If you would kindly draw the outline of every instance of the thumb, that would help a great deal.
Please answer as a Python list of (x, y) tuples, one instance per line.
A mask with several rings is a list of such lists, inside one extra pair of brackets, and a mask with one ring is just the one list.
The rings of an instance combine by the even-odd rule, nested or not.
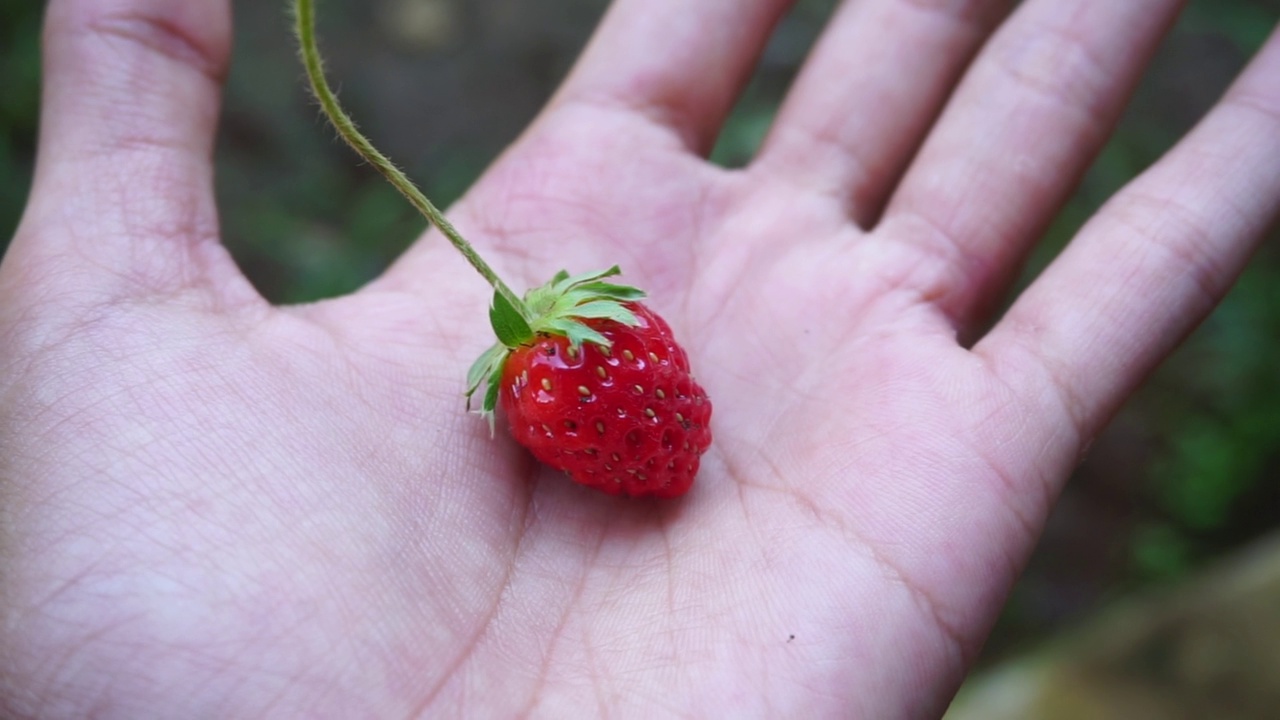
[(51, 0), (47, 10), (44, 40), (44, 91), (36, 176), (24, 221), (11, 249), (12, 260), (42, 278), (73, 284), (72, 291), (95, 287), (116, 296), (121, 290), (170, 291), (175, 283), (189, 283), (212, 268), (238, 273), (218, 243), (217, 217), (213, 195), (211, 152), (230, 46), (230, 10), (228, 0)]

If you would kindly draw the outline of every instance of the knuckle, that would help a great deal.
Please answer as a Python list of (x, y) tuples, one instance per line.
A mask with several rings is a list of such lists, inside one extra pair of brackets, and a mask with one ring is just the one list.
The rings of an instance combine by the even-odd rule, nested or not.
[(1008, 39), (994, 55), (994, 66), (1024, 89), (1058, 105), (1079, 109), (1092, 117), (1103, 114), (1099, 104), (1104, 96), (1108, 78), (1106, 68), (1083, 38), (1066, 28), (1043, 27)]
[(179, 22), (156, 15), (134, 12), (102, 15), (81, 25), (84, 36), (125, 43), (146, 53), (190, 68), (220, 84), (228, 71), (227, 50), (221, 42), (198, 34)]

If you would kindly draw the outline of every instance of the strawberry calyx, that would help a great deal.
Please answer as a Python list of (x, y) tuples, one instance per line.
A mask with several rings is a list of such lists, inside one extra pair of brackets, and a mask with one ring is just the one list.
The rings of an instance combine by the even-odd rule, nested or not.
[(486, 385), (479, 413), (489, 422), (492, 433), (503, 369), (510, 354), (517, 348), (530, 345), (541, 336), (565, 336), (575, 349), (588, 342), (606, 348), (612, 344), (606, 337), (586, 324), (585, 320), (611, 320), (627, 326), (636, 326), (639, 320), (624, 304), (642, 299), (647, 295), (638, 288), (606, 281), (622, 272), (616, 265), (607, 269), (571, 276), (565, 269), (558, 272), (548, 284), (527, 291), (518, 308), (501, 292), (495, 292), (490, 309), (490, 322), (499, 341), (483, 353), (471, 367), (468, 373), (466, 394), (469, 410), (472, 396)]

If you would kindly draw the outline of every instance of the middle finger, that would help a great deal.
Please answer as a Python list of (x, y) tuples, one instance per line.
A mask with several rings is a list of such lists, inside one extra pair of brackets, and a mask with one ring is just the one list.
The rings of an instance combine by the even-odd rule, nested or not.
[(973, 54), (1010, 5), (1009, 0), (846, 0), (808, 59), (761, 150), (756, 168), (792, 183), (836, 197), (858, 224), (868, 227)]

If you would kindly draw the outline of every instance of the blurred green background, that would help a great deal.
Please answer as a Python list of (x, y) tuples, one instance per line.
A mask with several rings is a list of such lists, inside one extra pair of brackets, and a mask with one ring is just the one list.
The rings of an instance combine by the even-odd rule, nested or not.
[[(1083, 620), (1117, 596), (1178, 581), (1213, 559), (1280, 529), (1280, 259), (1273, 235), (1224, 304), (1126, 407), (1092, 449), (1054, 513), (1037, 554), (1017, 588), (981, 662), (988, 665)], [(456, 198), (535, 113), (566, 71), (606, 6), (605, 0), (326, 0), (321, 7), (321, 35), (345, 101), (367, 131), (442, 203)], [(235, 0), (237, 38), (217, 156), (225, 241), (265, 296), (280, 302), (298, 302), (349, 292), (377, 273), (423, 229), (422, 221), (375, 174), (337, 144), (304, 93), (282, 2)], [(1280, 18), (1280, 0), (1197, 0), (1165, 44), (1115, 135), (1030, 263), (1033, 275), (1109, 195), (1155, 160), (1206, 111)], [(40, 2), (0, 0), (0, 243), (7, 243), (20, 215), (30, 181), (38, 111)], [(755, 79), (724, 131), (713, 157), (728, 166), (748, 162), (789, 82), (835, 2), (802, 0), (769, 46)]]

